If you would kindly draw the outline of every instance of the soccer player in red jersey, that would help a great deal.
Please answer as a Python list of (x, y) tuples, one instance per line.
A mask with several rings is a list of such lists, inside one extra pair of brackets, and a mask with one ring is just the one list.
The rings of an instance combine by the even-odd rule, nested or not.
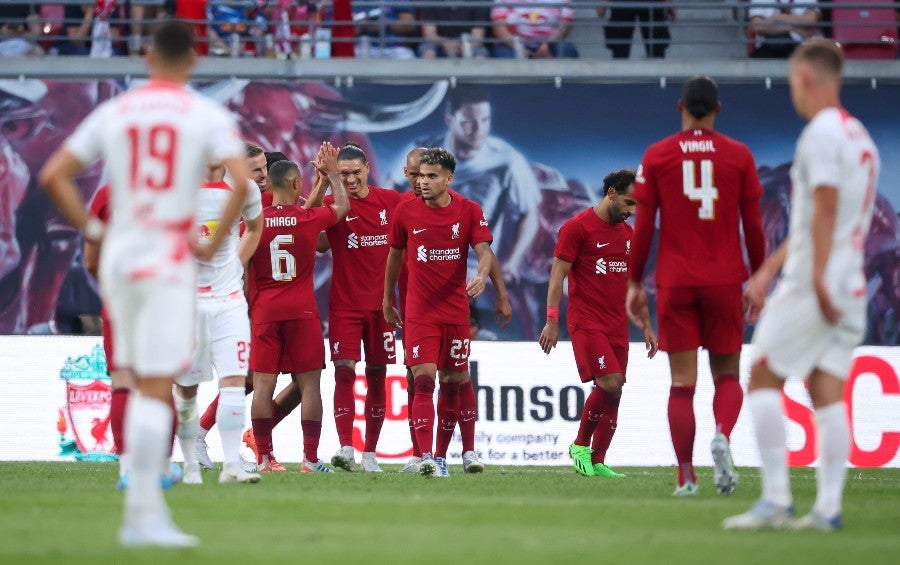
[[(433, 396), (438, 370), (447, 382), (468, 383), (469, 327), (468, 298), (482, 294), (494, 259), (490, 246), (491, 234), (480, 206), (475, 202), (452, 195), (448, 190), (455, 167), (455, 157), (442, 148), (431, 148), (421, 153), (419, 184), (423, 195), (398, 206), (391, 232), (382, 306), (386, 320), (396, 327), (405, 326), (404, 346), (406, 362), (414, 375), (415, 396), (412, 408), (415, 431), (422, 456), (419, 472), (424, 475), (447, 476), (446, 461), (435, 461), (433, 448), (435, 411)], [(409, 274), (404, 325), (393, 303), (393, 294), (397, 283), (404, 250), (408, 256)], [(466, 282), (466, 264), (469, 245), (476, 250), (478, 266), (476, 275)], [(474, 412), (470, 421), (474, 427)]]
[[(547, 320), (538, 342), (547, 355), (557, 344), (559, 333), (559, 307), (562, 299), (564, 278), (569, 278), (568, 326), (581, 382), (593, 382), (595, 386), (586, 400), (577, 436), (569, 448), (575, 470), (585, 476), (625, 477), (611, 469), (603, 462), (616, 428), (618, 411), (628, 360), (628, 322), (624, 304), (627, 288), (627, 273), (631, 250), (632, 228), (625, 222), (634, 212), (636, 204), (633, 194), (635, 174), (631, 169), (611, 172), (603, 179), (604, 198), (596, 205), (579, 213), (562, 226), (555, 249), (548, 292)], [(650, 359), (657, 353), (657, 339), (645, 312), (644, 337)]]
[(762, 191), (753, 157), (746, 145), (712, 130), (720, 107), (716, 83), (709, 78), (697, 76), (686, 81), (678, 105), (682, 120), (682, 131), (653, 144), (645, 153), (634, 184), (637, 204), (633, 254), (629, 272), (628, 313), (635, 324), (643, 328), (647, 298), (642, 282), (659, 210), (660, 230), (656, 280), (660, 348), (668, 353), (672, 382), (667, 410), (672, 440), (678, 464), (678, 482), (674, 494), (682, 497), (698, 493), (692, 461), (695, 426), (693, 399), (697, 377), (697, 347), (706, 347), (715, 388), (713, 407), (716, 429), (711, 448), (715, 467), (715, 481), (718, 492), (728, 495), (734, 490), (737, 478), (731, 461), (729, 438), (740, 412), (743, 396), (738, 375), (743, 333), (742, 282), (748, 278), (741, 241), (742, 228), (751, 272), (758, 270), (765, 256), (765, 239), (761, 222), (760, 202)]
[[(340, 447), (331, 460), (333, 465), (349, 471), (356, 469), (352, 435), (355, 416), (355, 401), (353, 389), (356, 378), (356, 365), (362, 357), (360, 343), (364, 344), (366, 361), (365, 440), (361, 462), (362, 469), (367, 472), (382, 472), (376, 461), (376, 446), (384, 420), (386, 399), (385, 382), (387, 365), (396, 361), (394, 328), (385, 321), (381, 309), (381, 288), (370, 283), (374, 280), (383, 280), (388, 250), (388, 236), (395, 209), (402, 195), (394, 191), (368, 185), (369, 164), (362, 149), (357, 144), (346, 144), (338, 154), (339, 173), (349, 197), (350, 209), (345, 219), (324, 230), (326, 237), (320, 237), (319, 251), (332, 250), (333, 263), (329, 300), (329, 341), (332, 360), (335, 366), (334, 416)], [(332, 205), (335, 197), (325, 197), (325, 205)]]
[(254, 396), (251, 408), (252, 427), (257, 447), (257, 462), (263, 471), (271, 471), (272, 435), (272, 397), (278, 372), (290, 372), (301, 391), (301, 421), (304, 439), (304, 458), (300, 472), (332, 472), (317, 456), (321, 427), (322, 407), (319, 380), (324, 363), (324, 349), (321, 325), (314, 294), (313, 274), (318, 233), (344, 219), (349, 209), (346, 193), (338, 173), (336, 149), (326, 142), (320, 152), (315, 166), (329, 179), (336, 200), (332, 206), (307, 209), (295, 204), (301, 185), (300, 169), (294, 162), (282, 161), (274, 164), (270, 172), (270, 183), (273, 194), (273, 206), (264, 210), (265, 222), (260, 244), (250, 261), (249, 274), (255, 281), (255, 293), (251, 301), (252, 330), (250, 368), (253, 372)]

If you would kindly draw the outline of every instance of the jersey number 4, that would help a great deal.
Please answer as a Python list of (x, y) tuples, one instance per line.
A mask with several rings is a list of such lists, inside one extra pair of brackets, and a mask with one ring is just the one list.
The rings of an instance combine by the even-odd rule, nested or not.
[(688, 160), (682, 162), (683, 170), (683, 192), (691, 201), (700, 201), (700, 207), (697, 214), (701, 220), (715, 220), (715, 203), (719, 195), (718, 191), (714, 184), (713, 175), (713, 164), (711, 160), (703, 160), (699, 161), (700, 169), (700, 185), (696, 185), (695, 166), (694, 161)]
[(289, 281), (293, 279), (297, 276), (296, 261), (292, 254), (287, 250), (280, 247), (283, 245), (293, 244), (294, 240), (293, 235), (287, 234), (282, 234), (274, 236), (269, 245), (270, 251), (272, 278), (276, 281)]
[(142, 188), (159, 191), (169, 190), (173, 186), (175, 163), (175, 157), (177, 153), (177, 131), (173, 126), (166, 124), (159, 124), (149, 128), (129, 127), (127, 131), (131, 148), (131, 157), (130, 178), (132, 190)]

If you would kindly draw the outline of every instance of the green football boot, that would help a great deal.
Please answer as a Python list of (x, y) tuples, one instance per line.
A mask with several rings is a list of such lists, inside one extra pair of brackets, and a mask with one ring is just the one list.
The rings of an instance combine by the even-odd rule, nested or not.
[(595, 474), (591, 459), (592, 449), (589, 447), (576, 445), (574, 443), (570, 445), (569, 452), (572, 459), (575, 470), (580, 474), (587, 477), (595, 476)]
[(593, 465), (594, 476), (598, 476), (616, 478), (623, 478), (627, 475), (613, 471), (612, 469), (603, 463), (598, 462)]

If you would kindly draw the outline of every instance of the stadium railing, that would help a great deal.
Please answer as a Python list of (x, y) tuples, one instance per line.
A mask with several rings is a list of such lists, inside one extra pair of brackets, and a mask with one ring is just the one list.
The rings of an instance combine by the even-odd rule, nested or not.
[[(674, 8), (676, 16), (674, 20), (645, 24), (649, 26), (667, 26), (672, 37), (666, 57), (670, 59), (741, 59), (747, 56), (754, 35), (748, 31), (747, 9), (750, 3), (745, 0), (675, 0), (670, 3), (640, 1), (574, 0), (567, 5), (574, 9), (575, 17), (568, 39), (576, 45), (583, 59), (610, 59), (604, 28), (609, 22), (597, 16), (597, 8)], [(861, 57), (897, 58), (897, 17), (900, 1), (886, 0), (838, 0), (833, 2), (819, 2), (823, 15), (816, 27), (826, 36), (833, 36)], [(210, 3), (232, 8), (244, 21), (227, 22), (218, 27), (238, 30), (237, 47), (224, 50), (223, 55), (261, 57), (276, 54), (270, 48), (274, 31), (272, 21), (267, 20), (276, 2), (223, 0)], [(294, 31), (290, 39), (293, 57), (326, 57), (330, 49), (315, 49), (315, 41), (330, 43), (353, 42), (355, 38), (330, 37), (330, 31), (339, 23), (332, 16), (333, 1), (303, 3), (304, 10), (292, 12), (294, 16), (300, 14), (306, 19), (291, 19), (290, 24)], [(413, 28), (419, 30), (424, 23), (440, 23), (445, 26), (484, 26), (487, 32), (486, 44), (490, 47), (498, 41), (491, 35), (492, 22), (488, 20), (465, 22), (430, 22), (419, 17), (423, 8), (446, 7), (452, 2), (433, 0), (352, 0), (354, 13), (367, 13), (368, 20), (357, 16), (350, 25), (357, 29), (362, 25), (378, 26), (379, 32), (375, 40), (388, 40), (390, 22), (385, 16), (385, 7), (410, 8), (417, 12)], [(33, 37), (52, 55), (55, 42), (77, 39), (88, 41), (91, 37), (68, 37), (64, 26), (76, 26), (81, 20), (65, 20), (53, 6), (94, 4), (83, 0), (59, 0), (55, 2), (29, 2), (37, 13), (42, 14), (39, 37)], [(635, 24), (632, 36), (623, 41), (632, 44), (630, 60), (645, 59), (639, 25)], [(503, 5), (515, 6), (517, 2), (493, 2), (489, 0), (471, 0), (465, 6), (488, 8)], [(136, 21), (129, 17), (121, 18), (118, 12), (110, 19), (111, 27), (126, 29)], [(132, 0), (131, 5), (162, 9), (163, 0)], [(419, 32), (400, 39), (414, 50), (423, 40)], [(560, 4), (549, 2), (528, 4), (534, 8), (559, 8)], [(781, 7), (773, 0), (753, 4), (762, 7)], [(142, 43), (133, 37), (131, 47)], [(193, 20), (197, 24), (208, 24), (207, 20)], [(128, 42), (128, 37), (116, 38), (121, 43)]]

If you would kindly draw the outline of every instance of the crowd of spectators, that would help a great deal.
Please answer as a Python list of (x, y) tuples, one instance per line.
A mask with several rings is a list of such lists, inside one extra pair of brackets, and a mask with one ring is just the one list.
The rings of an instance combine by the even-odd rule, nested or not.
[[(105, 56), (139, 54), (146, 47), (144, 40), (153, 21), (173, 16), (194, 21), (202, 55), (319, 58), (331, 57), (334, 45), (347, 45), (342, 53), (360, 58), (528, 58), (579, 57), (578, 48), (568, 39), (575, 17), (573, 0), (432, 0), (354, 0), (347, 15), (338, 17), (334, 0), (161, 0), (157, 2), (121, 0), (71, 0), (60, 3), (34, 2), (3, 2), (0, 6), (0, 56), (25, 56), (45, 54)], [(816, 0), (748, 0), (747, 21), (749, 54), (754, 57), (787, 57), (801, 39), (829, 31)], [(675, 18), (674, 0), (646, 0), (647, 6), (635, 7), (634, 0), (609, 0), (595, 9), (603, 24), (593, 27), (613, 58), (629, 58), (635, 26), (641, 33), (646, 58), (664, 58), (671, 41), (670, 24)], [(350, 23), (346, 37), (331, 37), (333, 28)]]

